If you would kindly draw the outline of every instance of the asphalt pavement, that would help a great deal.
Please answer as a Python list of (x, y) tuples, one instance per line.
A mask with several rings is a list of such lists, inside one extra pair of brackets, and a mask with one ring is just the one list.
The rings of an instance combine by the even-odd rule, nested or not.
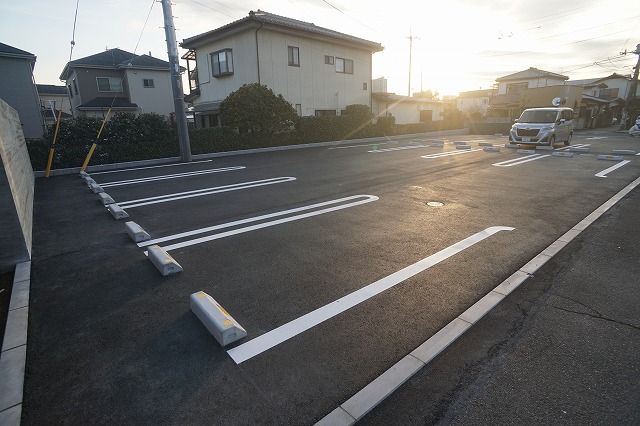
[(428, 366), (423, 369), (359, 422), (364, 425), (489, 425), (640, 425), (640, 216), (640, 188), (636, 187), (479, 322)]
[[(482, 151), (479, 142), (505, 143), (506, 137), (451, 136), (442, 148), (428, 145), (436, 139), (412, 140), (232, 156), (190, 164), (176, 164), (94, 173), (96, 180), (177, 258), (185, 272), (163, 278), (125, 231), (123, 221), (115, 221), (77, 175), (37, 180), (27, 359), (22, 424), (314, 424), (460, 315), (562, 235), (638, 177), (638, 155), (616, 163), (595, 158), (617, 148), (639, 150), (634, 141), (606, 129), (577, 133), (573, 143), (592, 150), (569, 158), (542, 153), (525, 157), (508, 148), (496, 153)], [(359, 421), (363, 424), (639, 424), (640, 340), (640, 253), (637, 214), (640, 209), (640, 190), (636, 186), (453, 343)], [(201, 290), (214, 295), (250, 333), (245, 342), (222, 349), (189, 310), (188, 295)], [(234, 357), (247, 345), (270, 339), (282, 327), (308, 320), (308, 313), (330, 309), (373, 285), (396, 280), (392, 288), (289, 337), (246, 358)], [(453, 140), (470, 142), (472, 149), (460, 151)], [(472, 243), (454, 254), (448, 254), (469, 238)]]

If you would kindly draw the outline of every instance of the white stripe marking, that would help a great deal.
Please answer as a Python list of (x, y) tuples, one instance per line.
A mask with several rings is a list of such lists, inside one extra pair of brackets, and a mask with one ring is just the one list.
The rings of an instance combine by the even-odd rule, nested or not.
[(594, 175), (597, 177), (606, 178), (608, 173), (609, 173), (625, 165), (631, 161), (629, 160), (624, 160), (615, 165), (604, 170)]
[(572, 148), (585, 148), (591, 146), (591, 144), (576, 144), (556, 149), (554, 150), (558, 151), (566, 151), (571, 149)]
[(483, 151), (482, 147), (477, 149), (469, 149), (465, 150), (453, 151), (443, 153), (431, 154), (421, 156), (421, 158), (430, 159), (444, 157), (448, 156), (465, 154), (478, 151)]
[(327, 148), (330, 150), (337, 149), (343, 149), (361, 147), (376, 146), (381, 145), (385, 145), (391, 143), (389, 142), (384, 142), (380, 143), (373, 144), (359, 145), (355, 145), (343, 146)]
[(210, 159), (208, 160), (194, 161), (187, 163), (182, 163), (170, 164), (150, 166), (134, 168), (114, 170), (98, 172), (92, 172), (89, 174), (93, 175), (106, 174), (124, 172), (130, 171), (134, 171), (146, 169), (159, 168), (165, 167), (182, 166), (201, 163), (214, 161)]
[(261, 186), (289, 182), (297, 179), (294, 177), (280, 177), (254, 181), (240, 183), (196, 190), (176, 193), (153, 197), (126, 201), (117, 203), (120, 207), (129, 209), (132, 208), (147, 205), (161, 203), (183, 199), (196, 197), (237, 190), (239, 190)]
[(172, 179), (215, 173), (245, 169), (245, 166), (234, 166), (222, 168), (212, 169), (199, 171), (187, 172), (165, 175), (144, 178), (140, 178), (120, 181), (110, 182), (100, 184), (103, 188), (110, 187), (143, 183), (162, 180)]
[(163, 247), (164, 251), (169, 251), (202, 243), (231, 236), (277, 225), (327, 213), (375, 201), (379, 199), (377, 196), (365, 195), (360, 195), (356, 196), (348, 197), (338, 200), (333, 200), (337, 202), (360, 197), (365, 197), (364, 200), (357, 201), (308, 213), (293, 216), (277, 220), (254, 225), (225, 232), (182, 242)]
[(198, 229), (142, 242), (138, 243), (138, 247), (145, 247), (150, 245), (159, 244), (168, 241), (180, 239), (221, 229), (233, 227), (250, 223), (287, 215), (326, 206), (340, 203), (364, 197), (370, 197), (366, 202), (373, 201), (372, 196), (361, 195), (352, 196), (328, 201), (305, 206), (273, 213), (235, 221), (213, 226)]
[(410, 149), (419, 148), (425, 147), (426, 146), (419, 144), (421, 145), (414, 145), (401, 147), (391, 148), (382, 149), (376, 150), (372, 150), (366, 152), (373, 153), (377, 153), (394, 151)]
[(469, 237), (407, 267), (337, 300), (300, 317), (275, 329), (227, 351), (234, 361), (239, 364), (293, 337), (379, 294), (384, 291), (470, 247), (496, 233), (500, 231), (512, 231), (512, 227), (495, 226), (488, 228)]
[(592, 140), (605, 139), (608, 137), (601, 136), (599, 137), (586, 137), (585, 140)]
[[(521, 160), (517, 162), (513, 162), (513, 160), (509, 160), (504, 162), (491, 164), (494, 166), (503, 167), (509, 167), (513, 166), (518, 165), (532, 161), (538, 160), (546, 157), (550, 157), (550, 155), (545, 155), (533, 154), (535, 155), (530, 155), (525, 159), (521, 159)], [(509, 163), (511, 164), (506, 164)]]

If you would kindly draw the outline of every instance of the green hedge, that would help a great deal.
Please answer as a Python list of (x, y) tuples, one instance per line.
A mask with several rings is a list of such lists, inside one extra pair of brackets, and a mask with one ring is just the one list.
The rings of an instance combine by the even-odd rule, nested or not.
[[(333, 117), (300, 117), (291, 132), (266, 134), (254, 133), (242, 134), (225, 127), (218, 128), (190, 129), (189, 134), (192, 154), (200, 154), (309, 143), (419, 133), (430, 131), (463, 128), (462, 121), (457, 120), (396, 126), (394, 117), (380, 117), (375, 124), (371, 124), (371, 114), (365, 105), (348, 106), (345, 114)], [(105, 164), (171, 157), (180, 156), (176, 127), (161, 115), (147, 113), (138, 115), (127, 113), (117, 113), (107, 122), (89, 165)], [(95, 117), (80, 117), (61, 122), (51, 169), (81, 167), (102, 125), (102, 119)], [(51, 127), (46, 137), (38, 140), (28, 140), (27, 145), (34, 170), (45, 170), (55, 127)]]

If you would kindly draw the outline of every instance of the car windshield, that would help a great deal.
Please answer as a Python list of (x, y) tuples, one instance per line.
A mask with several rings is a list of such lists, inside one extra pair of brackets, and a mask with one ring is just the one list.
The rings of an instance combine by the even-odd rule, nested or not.
[(525, 110), (522, 114), (518, 122), (533, 123), (552, 123), (556, 121), (557, 111), (551, 110)]

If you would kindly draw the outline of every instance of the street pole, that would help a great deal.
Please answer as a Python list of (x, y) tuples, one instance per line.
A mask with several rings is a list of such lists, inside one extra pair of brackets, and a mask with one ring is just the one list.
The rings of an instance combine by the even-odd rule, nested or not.
[(411, 29), (410, 30), (410, 35), (408, 38), (410, 41), (409, 63), (409, 67), (408, 86), (408, 95), (410, 98), (411, 94), (411, 79), (412, 59), (412, 43), (414, 38), (417, 38), (412, 36)]
[(634, 70), (634, 74), (631, 83), (629, 92), (627, 98), (627, 105), (629, 105), (629, 102), (633, 100), (636, 96), (637, 89), (638, 85), (639, 74), (640, 68), (640, 44), (637, 43), (636, 50), (630, 53), (638, 55), (638, 60)]
[(191, 162), (191, 153), (184, 100), (178, 54), (172, 11), (170, 0), (162, 0), (162, 4), (164, 19), (164, 24), (170, 69), (171, 79), (171, 83), (173, 94), (176, 120), (178, 132), (178, 136), (181, 158), (183, 162)]

